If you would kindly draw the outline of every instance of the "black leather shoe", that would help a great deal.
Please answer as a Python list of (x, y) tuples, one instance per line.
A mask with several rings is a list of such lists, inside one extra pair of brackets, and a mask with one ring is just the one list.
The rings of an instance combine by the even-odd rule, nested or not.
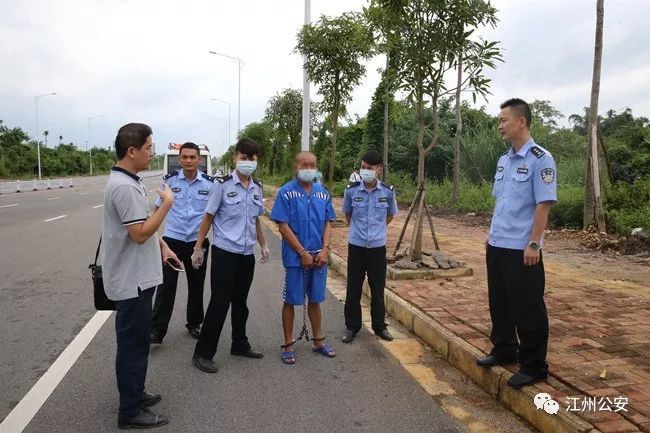
[(341, 339), (342, 342), (345, 343), (351, 343), (355, 338), (357, 334), (358, 333), (350, 329), (346, 329), (345, 333), (344, 334)]
[(254, 359), (259, 359), (263, 358), (263, 354), (259, 352), (256, 352), (249, 348), (245, 350), (238, 350), (231, 348), (231, 352), (230, 350), (231, 355), (237, 356), (241, 356)]
[(386, 341), (392, 341), (394, 338), (385, 327), (383, 330), (375, 332), (376, 335), (382, 339)]
[(548, 375), (538, 376), (532, 376), (521, 372), (517, 372), (508, 380), (507, 384), (512, 388), (519, 389), (525, 386), (533, 385), (535, 383), (547, 380)]
[(152, 333), (150, 336), (150, 344), (155, 344), (157, 345), (162, 344), (163, 338), (160, 336), (156, 334)]
[(149, 407), (152, 406), (161, 401), (161, 395), (159, 394), (153, 394), (149, 393), (145, 390), (142, 395), (142, 402), (145, 407)]
[(152, 428), (168, 424), (169, 420), (165, 417), (154, 413), (145, 408), (144, 408), (134, 417), (126, 419), (118, 419), (118, 427), (121, 429), (145, 429)]
[(206, 373), (215, 373), (219, 370), (215, 363), (211, 360), (204, 359), (199, 356), (195, 355), (192, 359), (194, 365), (200, 370)]
[(196, 339), (198, 339), (200, 335), (201, 329), (200, 325), (190, 326), (191, 325), (186, 325), (187, 328), (190, 335), (191, 336)]
[(481, 357), (476, 360), (477, 365), (484, 367), (488, 367), (500, 365), (504, 365), (515, 364), (518, 360), (514, 357), (509, 357), (503, 358), (497, 357), (491, 354)]

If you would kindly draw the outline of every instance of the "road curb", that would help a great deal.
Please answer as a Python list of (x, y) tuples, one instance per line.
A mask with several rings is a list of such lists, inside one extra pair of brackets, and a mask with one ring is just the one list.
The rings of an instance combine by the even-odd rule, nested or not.
[[(497, 399), (509, 410), (525, 419), (542, 433), (594, 433), (599, 432), (592, 425), (570, 412), (561, 411), (555, 416), (535, 408), (533, 401), (535, 395), (543, 390), (535, 386), (515, 390), (507, 386), (507, 380), (513, 375), (503, 367), (483, 368), (476, 365), (476, 359), (484, 354), (469, 343), (456, 335), (424, 312), (386, 288), (385, 293), (386, 311), (403, 324), (455, 367), (464, 373), (486, 392)], [(342, 258), (330, 252), (329, 268), (346, 278), (347, 274), (347, 264)], [(363, 288), (364, 295), (370, 296), (369, 286), (365, 280)]]

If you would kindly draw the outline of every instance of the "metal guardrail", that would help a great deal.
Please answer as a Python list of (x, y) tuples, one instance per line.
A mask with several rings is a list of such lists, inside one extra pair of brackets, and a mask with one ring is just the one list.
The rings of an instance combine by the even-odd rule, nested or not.
[[(47, 190), (61, 189), (88, 184), (90, 180), (100, 178), (106, 176), (95, 176), (87, 177), (75, 177), (52, 179), (17, 180), (0, 182), (0, 194), (8, 194)], [(162, 169), (155, 171), (148, 171), (140, 172), (139, 176), (143, 178), (149, 178), (161, 176), (165, 173)]]

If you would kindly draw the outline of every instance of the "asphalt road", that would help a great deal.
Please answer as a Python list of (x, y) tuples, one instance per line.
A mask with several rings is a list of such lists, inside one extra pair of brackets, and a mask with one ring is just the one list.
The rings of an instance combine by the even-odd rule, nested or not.
[[(281, 335), (280, 316), (282, 281), (279, 241), (268, 232), (272, 257), (270, 264), (258, 265), (249, 301), (251, 314), (248, 324), (249, 337), (255, 348), (265, 352), (264, 360), (252, 360), (233, 357), (229, 354), (229, 324), (224, 328), (223, 341), (215, 358), (221, 369), (215, 376), (197, 371), (190, 362), (194, 343), (184, 329), (185, 282), (181, 283), (172, 323), (164, 344), (151, 353), (147, 389), (163, 394), (163, 401), (154, 408), (171, 418), (171, 423), (157, 431), (181, 432), (250, 431), (301, 431), (424, 431), (447, 432), (466, 431), (464, 427), (444, 413), (437, 404), (365, 329), (352, 346), (338, 343), (343, 313), (342, 304), (330, 296), (324, 304), (324, 332), (337, 349), (338, 357), (331, 360), (311, 352), (307, 344), (297, 344), (297, 363), (290, 367), (279, 361)], [(93, 258), (100, 230), (104, 177), (97, 177), (72, 188), (0, 196), (0, 247), (3, 253), (0, 265), (0, 420), (4, 419), (94, 314), (88, 265)], [(115, 431), (118, 399), (114, 375), (115, 338), (114, 318), (110, 317), (25, 430), (31, 432), (92, 432)], [(147, 179), (151, 192), (159, 181)]]

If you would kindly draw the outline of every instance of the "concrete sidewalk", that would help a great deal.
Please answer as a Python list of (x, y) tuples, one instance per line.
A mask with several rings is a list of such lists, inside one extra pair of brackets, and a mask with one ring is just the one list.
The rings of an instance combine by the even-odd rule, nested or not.
[[(550, 375), (548, 382), (516, 391), (505, 384), (517, 367), (484, 369), (476, 366), (475, 359), (490, 350), (489, 334), (491, 327), (489, 316), (483, 242), (487, 229), (449, 220), (433, 218), (442, 251), (474, 268), (474, 276), (453, 279), (435, 280), (387, 281), (386, 310), (512, 411), (525, 418), (542, 432), (650, 432), (650, 291), (647, 283), (649, 272), (647, 264), (636, 264), (628, 259), (595, 253), (582, 257), (580, 252), (555, 251), (552, 238), (545, 245), (546, 298), (551, 330), (548, 356)], [(346, 275), (347, 241), (347, 227), (333, 229), (331, 268)], [(559, 405), (559, 412), (554, 415), (536, 407), (533, 401), (535, 395), (541, 392), (548, 393)], [(395, 244), (406, 212), (402, 212), (389, 227), (388, 240), (389, 251)], [(272, 207), (274, 194), (267, 194), (267, 209)], [(432, 240), (427, 238), (425, 249), (432, 250)], [(341, 199), (335, 199), (335, 207), (340, 213)]]

